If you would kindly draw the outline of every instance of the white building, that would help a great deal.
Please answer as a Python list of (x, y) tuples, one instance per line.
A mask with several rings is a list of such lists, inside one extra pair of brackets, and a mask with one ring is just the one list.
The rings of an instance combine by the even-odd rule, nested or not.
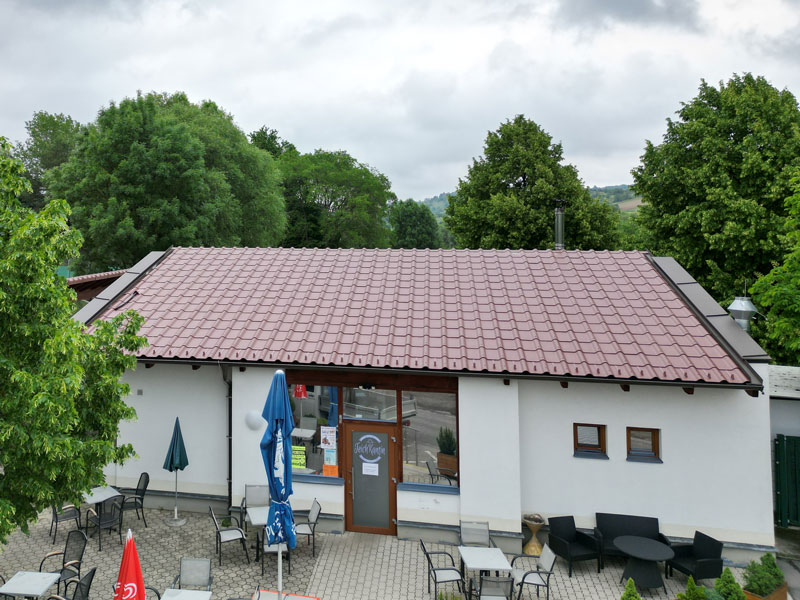
[[(246, 483), (262, 483), (265, 477), (258, 446), (263, 430), (260, 414), (275, 369), (285, 369), (289, 383), (307, 385), (310, 398), (297, 401), (296, 418), (325, 419), (333, 396), (337, 437), (326, 458), (313, 439), (305, 443), (307, 466), (295, 469), (293, 506), (304, 510), (316, 496), (333, 528), (451, 540), (460, 519), (488, 520), (495, 540), (506, 549), (520, 549), (522, 514), (574, 515), (579, 526), (593, 527), (595, 511), (657, 516), (664, 534), (689, 538), (697, 528), (723, 541), (773, 546), (770, 452), (770, 405), (766, 394), (768, 357), (674, 260), (638, 252), (264, 249), (175, 249), (149, 255), (83, 308), (76, 317), (88, 323), (134, 308), (147, 319), (142, 332), (151, 344), (139, 354), (138, 368), (126, 376), (139, 420), (121, 425), (121, 441), (132, 443), (140, 458), (107, 470), (111, 485), (134, 486), (141, 470), (151, 473), (151, 489), (172, 490), (174, 476), (161, 468), (175, 417), (179, 415), (190, 464), (179, 476), (179, 491), (238, 505)], [(458, 442), (456, 475), (438, 477), (435, 438), (441, 426), (454, 430)]]

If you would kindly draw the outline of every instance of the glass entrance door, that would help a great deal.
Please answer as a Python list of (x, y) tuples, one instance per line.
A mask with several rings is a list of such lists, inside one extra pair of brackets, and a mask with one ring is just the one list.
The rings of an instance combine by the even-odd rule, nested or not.
[(344, 421), (345, 435), (344, 443), (347, 450), (347, 463), (345, 467), (346, 505), (346, 530), (374, 533), (396, 534), (396, 485), (397, 481), (396, 446), (396, 423), (350, 422)]

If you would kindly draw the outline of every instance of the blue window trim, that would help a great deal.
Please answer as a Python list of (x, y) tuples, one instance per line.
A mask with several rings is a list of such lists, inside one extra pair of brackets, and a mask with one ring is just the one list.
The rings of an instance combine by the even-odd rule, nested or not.
[(429, 493), (435, 493), (449, 495), (460, 495), (460, 488), (453, 486), (449, 486), (427, 483), (404, 482), (397, 484), (397, 491), (407, 491)]
[(312, 474), (292, 474), (292, 482), (303, 483), (308, 483), (326, 485), (343, 486), (345, 482), (343, 478)]

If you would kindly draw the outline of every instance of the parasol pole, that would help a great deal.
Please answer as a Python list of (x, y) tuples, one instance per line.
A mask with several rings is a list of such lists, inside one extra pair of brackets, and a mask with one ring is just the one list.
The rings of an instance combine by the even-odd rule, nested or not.
[(278, 542), (278, 586), (277, 584), (278, 590), (278, 595), (277, 600), (282, 600), (283, 596), (282, 595), (282, 552), (280, 548), (280, 542)]
[(176, 522), (178, 519), (178, 479), (177, 481), (178, 475), (178, 471), (176, 468), (175, 473), (175, 495), (174, 518)]

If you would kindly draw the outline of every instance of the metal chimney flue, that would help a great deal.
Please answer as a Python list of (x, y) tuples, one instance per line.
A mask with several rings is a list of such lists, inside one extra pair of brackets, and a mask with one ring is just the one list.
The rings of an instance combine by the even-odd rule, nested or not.
[(749, 297), (745, 296), (741, 297), (735, 297), (735, 300), (731, 303), (727, 309), (738, 325), (745, 331), (749, 331), (750, 327), (750, 322), (754, 315), (757, 314), (757, 310)]
[(562, 199), (557, 199), (555, 202), (555, 234), (554, 232), (555, 241), (554, 250), (564, 250), (564, 209), (566, 202)]

